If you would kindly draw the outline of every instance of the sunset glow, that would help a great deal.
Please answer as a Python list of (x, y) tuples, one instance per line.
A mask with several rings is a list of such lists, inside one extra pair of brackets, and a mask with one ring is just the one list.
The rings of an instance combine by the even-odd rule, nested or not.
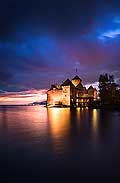
[(44, 90), (40, 89), (42, 90), (37, 90), (33, 89), (33, 90), (18, 92), (5, 92), (4, 94), (0, 94), (0, 104), (3, 105), (12, 105), (29, 104), (33, 102), (37, 102), (35, 101), (39, 102), (46, 101), (47, 95), (46, 97), (46, 92), (45, 88)]

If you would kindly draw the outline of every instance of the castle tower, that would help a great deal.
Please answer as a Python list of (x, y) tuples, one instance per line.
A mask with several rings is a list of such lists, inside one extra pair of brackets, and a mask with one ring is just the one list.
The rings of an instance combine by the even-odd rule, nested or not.
[(96, 88), (93, 88), (92, 84), (88, 89), (88, 94), (89, 96), (93, 96), (95, 101), (97, 98), (97, 92)]
[(79, 84), (81, 84), (82, 80), (76, 75), (72, 80), (72, 82), (75, 87)]

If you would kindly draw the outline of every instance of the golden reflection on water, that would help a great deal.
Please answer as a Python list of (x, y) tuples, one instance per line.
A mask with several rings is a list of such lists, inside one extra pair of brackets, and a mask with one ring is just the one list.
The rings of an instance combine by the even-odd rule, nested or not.
[(98, 110), (94, 109), (92, 111), (92, 130), (94, 141), (98, 140), (97, 139), (98, 133), (98, 119), (99, 121), (98, 117), (99, 119), (98, 114)]
[[(39, 143), (37, 142), (45, 143), (49, 135), (49, 140), (51, 141), (52, 145), (57, 152), (59, 153), (63, 152), (68, 148), (71, 135), (72, 131), (78, 135), (78, 139), (84, 135), (85, 129), (90, 127), (90, 132), (92, 135), (92, 140), (95, 144), (98, 137), (99, 119), (99, 110), (93, 109), (94, 110), (83, 109), (77, 108), (73, 110), (70, 110), (70, 108), (48, 108), (37, 106), (26, 106), (24, 107), (17, 107), (7, 108), (0, 110), (0, 131), (6, 130), (8, 134), (10, 140), (16, 139), (19, 140), (23, 140), (31, 143)], [(92, 124), (89, 126), (90, 122)]]
[(77, 121), (80, 121), (80, 111), (81, 109), (80, 108), (76, 108), (77, 117)]
[(66, 146), (66, 142), (69, 135), (70, 125), (70, 108), (48, 108), (48, 118), (50, 126), (50, 131), (53, 143), (53, 145), (55, 149), (59, 154), (60, 151), (60, 153), (65, 150)]
[(93, 109), (93, 129), (95, 133), (97, 132), (98, 124), (98, 114), (96, 109)]

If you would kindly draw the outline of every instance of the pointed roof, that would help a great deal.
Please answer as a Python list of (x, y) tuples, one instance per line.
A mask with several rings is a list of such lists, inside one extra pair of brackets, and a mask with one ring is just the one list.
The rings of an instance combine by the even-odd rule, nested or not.
[(90, 89), (94, 89), (92, 85), (87, 89), (89, 90)]
[(69, 85), (73, 87), (74, 87), (74, 86), (70, 80), (68, 79), (62, 83), (61, 86), (69, 86)]
[(78, 80), (82, 81), (77, 74), (72, 80)]
[(82, 84), (80, 83), (75, 87), (80, 90), (84, 88)]

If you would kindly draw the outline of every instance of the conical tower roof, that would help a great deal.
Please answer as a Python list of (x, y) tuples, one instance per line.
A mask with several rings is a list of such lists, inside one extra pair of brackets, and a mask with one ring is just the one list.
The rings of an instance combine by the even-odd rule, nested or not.
[(71, 80), (78, 80), (82, 81), (78, 75), (77, 75)]
[(70, 80), (68, 79), (62, 83), (61, 86), (69, 86), (69, 85), (73, 87), (74, 87), (74, 86)]
[(92, 85), (89, 85), (91, 86), (87, 89), (89, 90), (90, 89), (94, 89)]

